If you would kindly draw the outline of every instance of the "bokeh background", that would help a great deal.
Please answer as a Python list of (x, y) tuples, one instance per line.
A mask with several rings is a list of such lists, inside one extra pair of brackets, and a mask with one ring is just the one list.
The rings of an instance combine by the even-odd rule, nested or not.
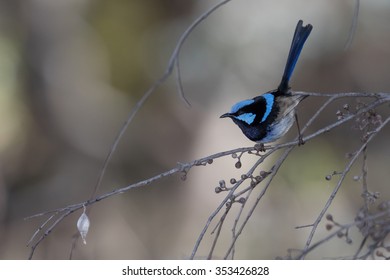
[[(193, 0), (1, 0), (0, 5), (0, 259), (27, 259), (30, 249), (25, 245), (44, 219), (23, 219), (33, 214), (80, 202), (89, 198), (108, 150), (128, 113), (147, 88), (162, 75), (177, 41), (186, 28), (199, 16), (219, 1)], [(390, 2), (382, 0), (362, 1), (354, 41), (349, 49), (344, 49), (350, 30), (355, 1), (299, 0), (233, 0), (215, 12), (195, 29), (182, 48), (180, 58), (184, 90), (192, 105), (189, 110), (178, 96), (174, 78), (170, 79), (159, 88), (140, 111), (122, 139), (110, 164), (99, 193), (103, 193), (149, 177), (174, 167), (177, 162), (185, 162), (227, 149), (252, 145), (230, 121), (218, 119), (234, 103), (272, 89), (279, 83), (296, 23), (300, 18), (314, 26), (292, 79), (293, 89), (317, 92), (388, 92), (390, 87)], [(234, 160), (227, 158), (208, 166), (193, 169), (184, 182), (177, 176), (112, 198), (94, 205), (90, 212), (91, 226), (85, 246), (79, 239), (72, 255), (77, 259), (188, 259), (196, 240), (208, 217), (224, 196), (213, 191), (220, 179), (229, 180), (250, 166), (251, 158), (244, 159), (242, 170), (234, 170)], [(277, 178), (250, 221), (237, 244), (236, 259), (270, 259), (287, 254), (287, 248), (303, 248), (309, 230), (294, 227), (312, 223), (322, 208), (337, 180), (325, 181), (325, 176), (344, 167), (346, 163), (345, 154), (359, 147), (359, 134), (350, 123), (295, 150), (282, 167)], [(382, 200), (389, 200), (390, 192), (387, 178), (390, 156), (387, 127), (368, 148), (369, 184), (370, 190), (380, 192)], [(77, 212), (58, 225), (38, 248), (33, 257), (39, 259), (68, 259), (70, 252), (77, 219), (81, 213)], [(351, 179), (361, 171), (357, 165), (329, 210), (340, 223), (351, 222), (362, 205), (361, 184)], [(340, 239), (333, 240), (311, 254), (310, 258), (345, 257), (354, 253), (360, 237), (357, 231), (352, 236), (357, 241), (350, 246)], [(304, 101), (298, 110), (303, 123), (315, 111), (324, 99), (312, 98)], [(336, 119), (335, 113), (346, 101), (342, 101), (325, 113), (311, 131)], [(221, 258), (231, 234), (227, 227), (214, 256)], [(206, 257), (212, 239), (208, 234), (196, 257)], [(327, 234), (322, 223), (317, 238)], [(292, 130), (282, 141), (292, 138), (296, 132)]]

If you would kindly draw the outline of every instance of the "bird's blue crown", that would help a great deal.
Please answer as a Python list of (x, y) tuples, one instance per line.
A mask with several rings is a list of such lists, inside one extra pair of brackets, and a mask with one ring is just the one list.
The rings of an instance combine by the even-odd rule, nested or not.
[(230, 113), (233, 118), (237, 119), (246, 123), (249, 125), (253, 124), (257, 116), (261, 117), (260, 122), (264, 122), (270, 114), (273, 107), (275, 98), (272, 93), (266, 93), (253, 99), (244, 100), (239, 102), (232, 106)]

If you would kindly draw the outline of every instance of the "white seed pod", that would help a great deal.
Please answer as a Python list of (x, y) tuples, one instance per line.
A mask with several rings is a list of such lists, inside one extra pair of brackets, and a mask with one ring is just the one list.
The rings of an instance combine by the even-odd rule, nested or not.
[(85, 212), (85, 208), (84, 211), (79, 218), (77, 222), (77, 227), (83, 240), (83, 243), (86, 244), (86, 237), (89, 229), (90, 223), (89, 219)]

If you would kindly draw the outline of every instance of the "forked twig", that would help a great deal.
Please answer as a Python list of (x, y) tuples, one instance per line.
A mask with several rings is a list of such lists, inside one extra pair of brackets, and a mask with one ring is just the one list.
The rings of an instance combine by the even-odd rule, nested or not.
[[(258, 148), (255, 146), (235, 149), (218, 153), (195, 160), (188, 163), (179, 163), (177, 167), (154, 176), (147, 179), (112, 191), (101, 195), (90, 200), (30, 216), (29, 219), (46, 215), (51, 215), (38, 229), (33, 235), (29, 243), (31, 246), (30, 258), (32, 258), (35, 250), (42, 240), (66, 217), (72, 213), (86, 206), (90, 206), (102, 200), (128, 191), (132, 189), (149, 185), (166, 177), (181, 173), (187, 174), (192, 167), (197, 166), (204, 166), (210, 164), (216, 159), (242, 153), (252, 153), (258, 156)], [(213, 213), (211, 214), (197, 240), (190, 258), (194, 258), (200, 244), (211, 223), (220, 211), (232, 197), (237, 197), (250, 189), (239, 190), (239, 188), (246, 179), (250, 178), (261, 163), (269, 156), (278, 150), (286, 148), (285, 154), (278, 159), (271, 171), (271, 175), (265, 186), (260, 193), (245, 219), (240, 228), (236, 229), (238, 222), (236, 223), (231, 244), (226, 253), (225, 257), (227, 258), (234, 247), (234, 245), (252, 214), (257, 205), (265, 193), (277, 171), (290, 151), (298, 144), (298, 139), (290, 142), (266, 147), (266, 153), (262, 154), (255, 164), (249, 170), (246, 174), (246, 178), (237, 181)], [(304, 140), (307, 141), (331, 130), (349, 121), (358, 115), (373, 109), (382, 104), (390, 101), (390, 95), (382, 94), (371, 94), (371, 96), (366, 94), (363, 96), (376, 97), (374, 101), (370, 103), (356, 112), (348, 115), (343, 118), (304, 137)], [(338, 96), (331, 96), (312, 117), (301, 130), (303, 131), (319, 116), (321, 111), (334, 100), (347, 96), (353, 96), (352, 92)], [(313, 225), (312, 234), (309, 238), (307, 244), (308, 247), (320, 220), (323, 215), (318, 219), (318, 223)], [(388, 123), (389, 118), (377, 128), (377, 132), (381, 129)], [(33, 241), (41, 231), (45, 231), (37, 240)], [(369, 139), (371, 139), (376, 133), (371, 133)], [(355, 96), (361, 96), (359, 93)], [(317, 95), (311, 93), (310, 95)]]
[[(373, 109), (383, 103), (390, 101), (390, 95), (386, 94), (379, 94), (371, 95), (355, 93), (341, 93), (340, 95), (336, 94), (329, 94), (330, 98), (322, 105), (318, 111), (316, 111), (303, 128), (302, 133), (318, 118), (325, 108), (337, 99), (345, 97), (355, 97), (359, 96), (370, 97), (375, 97), (375, 100), (356, 112), (343, 117), (343, 118), (323, 128), (319, 129), (313, 133), (304, 137), (304, 142), (329, 131), (354, 118), (358, 115)], [(237, 229), (238, 221), (240, 218), (243, 208), (247, 205), (246, 202), (243, 203), (234, 223), (232, 230), (233, 234), (232, 237), (232, 241), (226, 253), (224, 258), (227, 259), (234, 249), (235, 242), (241, 233), (261, 199), (264, 195), (277, 171), (288, 155), (298, 142), (298, 138), (292, 143), (281, 144), (274, 147), (278, 149), (287, 148), (284, 155), (282, 155), (275, 164), (271, 173), (272, 175), (264, 187), (249, 211), (240, 228)], [(216, 216), (230, 197), (238, 197), (249, 190), (249, 187), (242, 190), (238, 189), (242, 183), (240, 180), (230, 191), (216, 209), (209, 217), (205, 225), (196, 242), (190, 258), (193, 259), (211, 223)], [(256, 163), (247, 174), (249, 177), (254, 171), (253, 167), (257, 167), (269, 154), (265, 154)], [(323, 96), (315, 93), (308, 93), (298, 92), (295, 94), (305, 94), (313, 96)], [(268, 151), (272, 154), (275, 150), (271, 150)]]
[(180, 37), (170, 58), (168, 64), (164, 73), (143, 95), (133, 108), (128, 115), (126, 120), (120, 129), (118, 133), (111, 146), (106, 158), (103, 163), (101, 170), (99, 174), (98, 179), (90, 198), (95, 197), (101, 184), (109, 163), (119, 143), (128, 127), (140, 109), (149, 97), (155, 92), (157, 88), (167, 80), (171, 75), (176, 65), (177, 71), (177, 81), (179, 93), (183, 101), (184, 101), (188, 107), (190, 103), (189, 103), (184, 94), (183, 87), (181, 81), (180, 71), (179, 64), (179, 56), (182, 46), (189, 36), (194, 29), (210, 15), (216, 10), (220, 7), (226, 4), (232, 0), (223, 0), (212, 7), (197, 18), (183, 33)]
[[(305, 252), (309, 247), (311, 243), (317, 228), (322, 219), (332, 203), (344, 180), (346, 176), (349, 172), (356, 161), (361, 155), (369, 143), (377, 134), (380, 131), (385, 127), (390, 120), (390, 116), (380, 125), (376, 129), (373, 133), (370, 134), (368, 138), (355, 153), (344, 169), (344, 170), (340, 175), (340, 177), (337, 183), (325, 205), (316, 219), (312, 226), (312, 228), (307, 239), (306, 244), (303, 250)], [(305, 256), (303, 253), (299, 259), (303, 259)]]
[[(213, 6), (193, 21), (189, 27), (182, 33), (171, 55), (164, 73), (142, 96), (129, 113), (113, 142), (103, 163), (89, 200), (53, 210), (32, 215), (27, 219), (50, 215), (33, 234), (27, 245), (31, 246), (30, 259), (32, 258), (37, 247), (52, 231), (62, 221), (68, 216), (81, 208), (89, 206), (108, 198), (128, 191), (132, 189), (149, 185), (166, 177), (181, 173), (187, 174), (193, 166), (204, 166), (212, 163), (216, 159), (239, 153), (243, 154), (251, 152), (258, 153), (257, 147), (247, 147), (221, 152), (186, 163), (180, 163), (176, 167), (147, 179), (121, 188), (115, 189), (110, 192), (97, 196), (109, 163), (118, 146), (121, 139), (136, 115), (144, 104), (171, 75), (175, 69), (177, 88), (179, 95), (186, 105), (191, 106), (185, 95), (182, 83), (179, 59), (181, 48), (193, 30), (217, 9), (231, 1), (232, 0), (223, 0)], [(225, 259), (234, 256), (235, 245), (237, 240), (242, 233), (257, 206), (262, 199), (282, 164), (289, 154), (298, 143), (298, 139), (291, 142), (266, 147), (267, 152), (261, 156), (246, 173), (246, 177), (237, 181), (214, 211), (209, 217), (196, 242), (190, 258), (194, 258), (203, 239), (211, 224), (228, 201), (232, 202), (225, 209), (215, 228), (216, 230), (212, 246), (209, 252), (209, 258), (212, 257), (225, 221), (236, 198), (245, 194), (245, 201), (241, 202), (241, 207), (234, 221), (232, 232), (232, 239), (225, 255)], [(329, 97), (303, 128), (302, 132), (314, 122), (327, 106), (337, 99), (347, 97), (373, 97), (377, 99), (358, 111), (347, 116), (304, 137), (304, 141), (317, 137), (351, 120), (361, 113), (366, 112), (390, 100), (389, 94), (381, 93), (376, 94), (364, 93), (347, 93), (327, 94), (300, 92), (293, 93), (321, 97)], [(313, 225), (304, 250), (309, 251), (311, 242), (319, 223), (332, 202), (343, 181), (353, 164), (371, 140), (387, 123), (390, 119), (387, 119), (368, 138), (349, 163), (343, 173), (325, 206)], [(267, 180), (261, 180), (254, 186), (242, 187), (248, 178), (252, 178), (256, 170), (265, 159), (279, 149), (285, 149), (284, 153), (277, 160), (267, 175)], [(357, 0), (354, 17), (349, 38), (346, 45), (349, 46), (355, 32), (359, 9), (359, 0)], [(247, 202), (255, 187), (260, 183), (264, 184), (254, 203), (250, 207)], [(250, 208), (248, 213), (243, 219), (242, 214), (245, 207)], [(75, 244), (72, 244), (71, 256)], [(239, 225), (241, 218), (243, 222)]]

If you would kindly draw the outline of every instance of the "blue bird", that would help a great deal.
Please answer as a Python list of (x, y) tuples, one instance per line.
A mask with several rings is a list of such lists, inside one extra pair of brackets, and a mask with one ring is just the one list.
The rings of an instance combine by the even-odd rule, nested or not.
[(307, 96), (301, 95), (292, 95), (289, 86), (289, 81), (294, 69), (304, 44), (312, 29), (312, 25), (303, 26), (302, 20), (299, 20), (296, 27), (282, 79), (277, 89), (268, 92), (250, 99), (241, 101), (232, 106), (231, 111), (222, 115), (221, 118), (231, 118), (236, 125), (238, 125), (246, 137), (253, 141), (260, 143), (272, 142), (283, 136), (290, 128), (296, 118), (299, 135), (299, 145), (304, 143), (301, 137), (296, 112), (296, 106)]

